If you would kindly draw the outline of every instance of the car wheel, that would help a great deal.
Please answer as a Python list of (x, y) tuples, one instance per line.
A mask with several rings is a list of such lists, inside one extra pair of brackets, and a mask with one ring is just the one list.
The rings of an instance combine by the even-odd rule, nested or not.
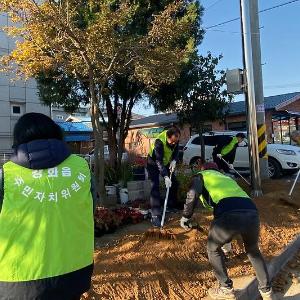
[(273, 179), (276, 179), (281, 177), (282, 176), (282, 172), (281, 165), (275, 159), (271, 158), (269, 158), (268, 161), (268, 167), (269, 177)]
[(190, 166), (192, 170), (200, 164), (202, 164), (202, 158), (200, 157), (195, 157), (193, 158), (192, 158), (190, 162)]

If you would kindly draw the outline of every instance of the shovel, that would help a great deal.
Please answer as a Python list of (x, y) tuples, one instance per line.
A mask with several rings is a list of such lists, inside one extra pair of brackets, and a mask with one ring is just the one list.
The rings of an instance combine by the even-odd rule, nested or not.
[(292, 199), (292, 194), (296, 185), (297, 182), (300, 175), (300, 169), (299, 169), (295, 179), (291, 188), (287, 196), (281, 196), (280, 199), (287, 202), (291, 204), (294, 204), (299, 207), (300, 205), (296, 205), (296, 204), (293, 198)]
[[(170, 187), (168, 187), (166, 192), (166, 196), (164, 202), (163, 212), (161, 221), (161, 225), (159, 229), (152, 229), (148, 230), (145, 234), (145, 237), (149, 238), (148, 237), (156, 239), (166, 239), (171, 240), (175, 239), (175, 237), (174, 233), (171, 232), (164, 229), (163, 230), (165, 220), (167, 205), (170, 189)], [(170, 179), (172, 179), (173, 170), (170, 173)]]
[(226, 163), (229, 168), (230, 166), (230, 169), (234, 170), (239, 177), (245, 181), (246, 184), (247, 182), (247, 185), (251, 186), (251, 185), (248, 180), (247, 180), (233, 167), (231, 167), (229, 163), (222, 157), (220, 158)]

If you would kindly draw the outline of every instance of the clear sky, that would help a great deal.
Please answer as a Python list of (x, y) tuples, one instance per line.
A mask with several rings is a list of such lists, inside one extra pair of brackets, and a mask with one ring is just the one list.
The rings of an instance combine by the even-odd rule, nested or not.
[[(260, 14), (261, 39), (262, 61), (264, 88), (264, 95), (267, 96), (281, 94), (291, 92), (300, 91), (300, 1), (269, 11)], [(203, 42), (199, 47), (200, 54), (204, 55), (209, 51), (215, 55), (223, 54), (223, 58), (218, 66), (223, 69), (242, 68), (242, 59), (240, 25), (240, 21), (235, 21), (228, 24), (206, 30)], [(205, 9), (204, 13), (202, 26), (205, 28), (234, 18), (239, 17), (239, 0), (202, 0), (201, 2)], [(289, 1), (287, 0), (259, 0), (259, 7), (260, 10), (274, 6)], [(135, 111), (145, 115), (153, 114), (153, 108), (144, 108), (141, 104)], [(235, 100), (243, 100), (243, 96), (239, 96)]]

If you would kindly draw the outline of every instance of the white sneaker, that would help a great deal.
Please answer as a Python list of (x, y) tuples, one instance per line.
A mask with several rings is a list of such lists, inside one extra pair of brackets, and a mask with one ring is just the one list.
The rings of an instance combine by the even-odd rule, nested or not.
[(260, 291), (261, 297), (262, 295), (263, 300), (277, 300), (277, 298), (274, 293), (272, 289), (270, 291), (266, 292), (264, 292)]
[(208, 293), (211, 298), (215, 300), (235, 300), (237, 299), (235, 295), (234, 290), (233, 288), (230, 289), (222, 287), (218, 287), (220, 288), (213, 288), (209, 289)]

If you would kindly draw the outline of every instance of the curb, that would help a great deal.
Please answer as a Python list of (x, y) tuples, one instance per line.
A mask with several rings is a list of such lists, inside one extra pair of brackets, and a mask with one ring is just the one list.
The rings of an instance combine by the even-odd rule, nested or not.
[[(270, 279), (273, 279), (280, 271), (292, 258), (300, 248), (300, 235), (298, 235), (298, 237), (284, 249), (282, 253), (278, 256), (271, 260), (272, 261), (268, 264), (268, 268)], [(252, 300), (257, 299), (260, 295), (258, 289), (258, 283), (256, 279), (254, 279), (242, 290), (240, 292), (238, 296), (238, 299), (243, 300)]]

